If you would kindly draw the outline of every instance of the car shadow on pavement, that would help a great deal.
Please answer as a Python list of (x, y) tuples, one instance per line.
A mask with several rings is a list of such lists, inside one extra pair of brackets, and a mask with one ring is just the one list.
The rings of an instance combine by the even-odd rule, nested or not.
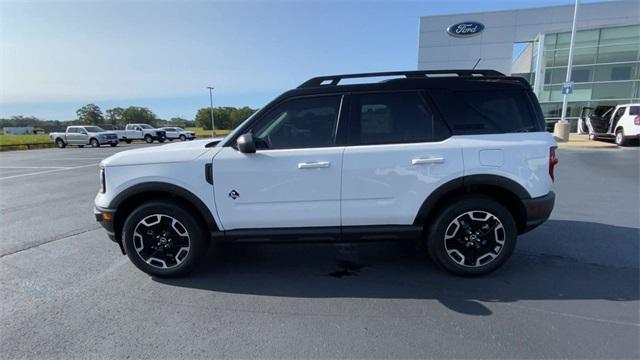
[[(454, 312), (482, 316), (491, 315), (492, 311), (482, 303), (499, 302), (511, 303), (521, 300), (588, 300), (633, 301), (640, 299), (638, 264), (638, 229), (584, 222), (552, 220), (521, 238), (514, 257), (501, 268), (486, 277), (466, 278), (453, 276), (436, 267), (420, 247), (410, 243), (365, 243), (350, 245), (320, 244), (272, 245), (238, 244), (213, 247), (200, 269), (188, 277), (173, 279), (153, 278), (158, 282), (168, 285), (237, 294), (309, 298), (435, 299)], [(614, 262), (616, 255), (623, 260), (618, 267)], [(628, 263), (632, 256), (636, 264)], [(595, 254), (588, 252), (589, 247)]]

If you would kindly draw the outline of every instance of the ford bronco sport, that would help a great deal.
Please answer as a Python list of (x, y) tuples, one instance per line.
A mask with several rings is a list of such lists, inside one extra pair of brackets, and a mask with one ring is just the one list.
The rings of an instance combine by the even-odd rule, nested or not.
[[(462, 275), (483, 275), (501, 266), (513, 253), (517, 237), (547, 220), (554, 205), (553, 183), (556, 143), (545, 127), (538, 101), (525, 80), (489, 70), (445, 70), (336, 75), (313, 78), (276, 98), (222, 140), (201, 140), (121, 152), (100, 162), (100, 189), (95, 199), (95, 215), (110, 237), (140, 270), (155, 276), (186, 275), (202, 259), (210, 242), (281, 242), (296, 241), (343, 242), (411, 239), (422, 242), (433, 260), (452, 273)], [(385, 81), (344, 84), (348, 79), (386, 77)]]

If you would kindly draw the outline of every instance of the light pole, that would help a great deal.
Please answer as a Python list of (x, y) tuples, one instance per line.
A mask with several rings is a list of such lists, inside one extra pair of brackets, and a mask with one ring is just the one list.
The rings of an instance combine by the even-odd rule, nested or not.
[(212, 92), (214, 88), (214, 87), (207, 86), (208, 90), (209, 88), (210, 98), (210, 108), (211, 120), (212, 132), (212, 136), (215, 137), (215, 133), (214, 114), (213, 109)]
[(579, 4), (579, 0), (575, 0), (573, 19), (571, 33), (569, 49), (567, 69), (565, 82), (562, 89), (563, 99), (561, 118), (554, 128), (554, 135), (564, 141), (568, 141), (570, 126), (567, 119), (567, 113), (568, 101), (567, 97), (572, 91), (573, 84), (571, 83), (572, 71), (573, 56), (574, 40), (575, 36), (577, 15)]

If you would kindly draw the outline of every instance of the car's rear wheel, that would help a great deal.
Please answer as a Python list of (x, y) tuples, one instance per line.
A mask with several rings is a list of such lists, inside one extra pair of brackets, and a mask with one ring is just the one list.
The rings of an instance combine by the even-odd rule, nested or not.
[(98, 140), (94, 138), (90, 140), (90, 146), (95, 148), (100, 147), (100, 144)]
[(179, 137), (181, 141), (186, 141), (186, 136), (184, 135), (180, 135)]
[(66, 147), (66, 143), (61, 139), (57, 139), (56, 142), (57, 147), (62, 149)]
[(503, 206), (488, 196), (472, 195), (456, 200), (441, 211), (427, 232), (427, 245), (430, 257), (437, 263), (450, 272), (459, 275), (482, 275), (493, 271), (502, 265), (512, 254), (516, 244), (517, 232), (516, 224), (511, 213)]
[(145, 136), (144, 137), (144, 141), (149, 144), (153, 143), (153, 139), (151, 135), (147, 135)]
[(142, 205), (133, 211), (125, 221), (123, 229), (123, 240), (127, 255), (136, 267), (150, 275), (162, 277), (180, 276), (185, 275), (192, 271), (205, 254), (207, 247), (206, 233), (194, 214), (186, 208), (179, 204), (173, 203), (150, 202)]
[(623, 129), (618, 129), (616, 132), (615, 139), (615, 143), (620, 146), (626, 146), (627, 144)]

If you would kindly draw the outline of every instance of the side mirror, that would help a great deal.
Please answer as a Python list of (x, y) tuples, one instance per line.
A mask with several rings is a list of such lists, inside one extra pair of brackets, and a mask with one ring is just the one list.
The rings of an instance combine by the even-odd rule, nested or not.
[(238, 138), (236, 142), (237, 144), (238, 150), (243, 153), (254, 153), (256, 152), (256, 148), (255, 143), (253, 137), (251, 133), (247, 133), (242, 135)]

